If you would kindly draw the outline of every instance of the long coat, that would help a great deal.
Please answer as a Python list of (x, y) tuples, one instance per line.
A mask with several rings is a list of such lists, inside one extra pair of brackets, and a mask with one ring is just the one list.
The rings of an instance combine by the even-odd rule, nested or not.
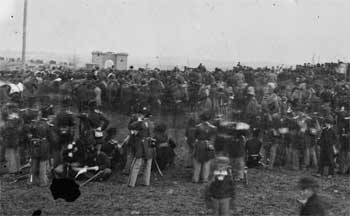
[(332, 128), (330, 129), (324, 129), (321, 134), (320, 141), (319, 139), (320, 151), (320, 165), (324, 165), (326, 166), (328, 165), (332, 165), (334, 160), (334, 156), (333, 147), (337, 142), (336, 132)]
[(150, 142), (147, 138), (151, 137), (150, 136), (150, 130), (148, 126), (146, 125), (144, 121), (132, 121), (131, 123), (130, 121), (128, 128), (133, 131), (138, 131), (130, 136), (129, 145), (131, 146), (132, 150), (134, 153), (134, 157), (138, 159), (138, 158), (153, 159), (155, 155), (155, 151), (153, 147), (151, 147)]
[(201, 163), (203, 163), (209, 161), (209, 160), (214, 158), (215, 154), (214, 150), (215, 149), (210, 150), (210, 145), (214, 148), (214, 143), (216, 138), (217, 128), (215, 126), (208, 123), (200, 123), (200, 124), (196, 126), (195, 137), (196, 141), (194, 147), (194, 158)]

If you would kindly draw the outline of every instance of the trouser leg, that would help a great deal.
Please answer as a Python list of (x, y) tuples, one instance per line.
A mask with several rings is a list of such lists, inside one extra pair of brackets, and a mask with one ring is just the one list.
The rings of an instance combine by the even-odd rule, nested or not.
[(194, 167), (192, 181), (196, 183), (200, 182), (199, 181), (200, 174), (201, 170), (201, 163), (199, 162), (195, 159), (193, 159), (193, 169)]
[(260, 154), (262, 158), (262, 162), (265, 164), (267, 164), (267, 156), (265, 147), (262, 147), (260, 151)]
[(210, 165), (211, 161), (209, 159), (209, 161), (202, 163), (202, 178), (203, 182), (208, 182), (208, 180), (210, 172)]
[(61, 151), (59, 150), (54, 150), (52, 155), (53, 157), (53, 168), (56, 168), (62, 161)]
[(278, 145), (279, 144), (273, 144), (270, 149), (270, 159), (269, 168), (273, 168), (275, 162), (277, 149)]
[(20, 165), (20, 161), (18, 149), (14, 148), (6, 148), (5, 153), (6, 158), (8, 166), (9, 172), (10, 173), (15, 173), (19, 171)]
[(292, 168), (296, 170), (300, 169), (299, 168), (299, 159), (298, 150), (296, 149), (292, 149)]
[(188, 151), (187, 162), (186, 166), (188, 167), (192, 167), (193, 163), (192, 160), (193, 162), (193, 148), (192, 150), (189, 146), (188, 149), (189, 147)]
[(220, 215), (225, 216), (229, 216), (230, 214), (230, 202), (231, 198), (223, 198), (225, 199), (220, 199)]
[(133, 161), (133, 155), (131, 154), (127, 154), (127, 160), (124, 168), (122, 172), (124, 174), (129, 174), (130, 172)]
[(212, 198), (213, 205), (214, 215), (216, 216), (220, 216), (220, 204), (219, 199)]
[(303, 163), (305, 164), (303, 164), (305, 168), (310, 167), (310, 149), (311, 148), (307, 147), (304, 149), (303, 156), (303, 160), (304, 158)]
[(38, 181), (39, 165), (39, 159), (37, 158), (32, 158), (31, 165), (31, 167), (29, 179), (29, 184), (36, 184), (40, 181)]
[(135, 187), (136, 181), (137, 181), (137, 177), (139, 173), (142, 163), (142, 158), (138, 158), (140, 159), (134, 159), (132, 164), (131, 165), (131, 169), (129, 179), (128, 186), (133, 187)]
[(42, 160), (40, 161), (39, 162), (39, 185), (42, 186), (47, 186), (49, 182), (49, 180), (47, 174), (49, 168), (49, 164), (48, 160)]
[(317, 168), (318, 167), (318, 163), (316, 150), (316, 146), (314, 146), (310, 148), (310, 153), (311, 161), (313, 165), (313, 166)]
[(146, 163), (144, 173), (143, 175), (144, 185), (149, 186), (150, 184), (151, 171), (152, 163), (152, 159), (146, 159)]
[(291, 157), (292, 159), (291, 154), (291, 148), (287, 147), (286, 148), (286, 165), (287, 167), (291, 167), (292, 162), (291, 161)]
[(3, 141), (1, 141), (0, 148), (0, 162), (6, 161), (5, 160), (5, 154), (6, 156), (5, 151), (5, 146)]
[(234, 166), (233, 165), (234, 169), (235, 167), (236, 173), (237, 178), (242, 179), (244, 178), (244, 176), (245, 162), (244, 157), (233, 158)]

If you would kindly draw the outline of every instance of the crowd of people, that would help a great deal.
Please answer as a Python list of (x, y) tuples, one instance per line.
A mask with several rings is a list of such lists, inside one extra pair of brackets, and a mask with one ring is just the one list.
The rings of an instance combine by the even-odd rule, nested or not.
[[(247, 167), (262, 167), (273, 169), (278, 166), (296, 170), (306, 170), (331, 177), (337, 173), (344, 175), (349, 174), (350, 162), (350, 84), (346, 80), (349, 76), (337, 73), (337, 63), (312, 65), (306, 64), (291, 68), (259, 68), (255, 69), (238, 64), (231, 70), (224, 71), (217, 68), (213, 71), (209, 71), (201, 64), (196, 68), (186, 68), (181, 71), (177, 68), (171, 71), (149, 70), (144, 69), (123, 71), (105, 70), (79, 70), (74, 72), (60, 68), (49, 69), (21, 74), (2, 72), (1, 91), (1, 148), (0, 161), (7, 164), (8, 172), (15, 173), (21, 171), (21, 166), (29, 161), (31, 168), (27, 183), (47, 186), (50, 178), (66, 178), (106, 180), (117, 170), (129, 172), (128, 187), (135, 187), (138, 174), (143, 167), (143, 185), (149, 186), (152, 167), (160, 173), (174, 165), (175, 147), (186, 143), (176, 143), (177, 139), (167, 134), (167, 128), (174, 126), (172, 122), (153, 122), (151, 116), (169, 115), (174, 116), (173, 120), (182, 115), (189, 116), (185, 129), (188, 163), (183, 165), (193, 168), (192, 182), (215, 184), (208, 194), (219, 199), (233, 196), (231, 182), (244, 180)], [(123, 142), (116, 139), (118, 129), (111, 126), (110, 121), (102, 111), (107, 110), (130, 115), (129, 134)], [(227, 205), (227, 201), (217, 201), (216, 205)], [(219, 179), (219, 183), (211, 182)]]

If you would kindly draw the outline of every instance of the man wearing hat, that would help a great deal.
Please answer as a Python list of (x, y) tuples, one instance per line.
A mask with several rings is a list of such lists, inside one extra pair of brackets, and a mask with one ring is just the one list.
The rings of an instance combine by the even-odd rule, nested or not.
[(54, 121), (54, 130), (58, 137), (57, 143), (54, 143), (57, 145), (52, 145), (52, 149), (51, 149), (53, 156), (53, 166), (55, 167), (62, 162), (62, 157), (61, 159), (62, 153), (62, 148), (70, 143), (74, 140), (74, 131), (75, 121), (73, 115), (73, 113), (69, 111), (68, 102), (69, 101), (65, 101), (62, 108), (57, 115)]
[(94, 131), (94, 135), (97, 147), (97, 150), (99, 153), (102, 146), (103, 138), (103, 133), (108, 126), (109, 125), (109, 121), (105, 115), (99, 110), (98, 111), (96, 101), (90, 101), (90, 109), (87, 115), (81, 116), (82, 118), (86, 120), (85, 122), (85, 126), (87, 130), (89, 129), (93, 129)]
[(154, 157), (155, 151), (155, 145), (152, 141), (151, 137), (151, 133), (149, 123), (142, 112), (133, 118), (129, 123), (128, 128), (131, 132), (129, 142), (128, 144), (131, 146), (133, 153), (133, 160), (131, 165), (130, 174), (128, 182), (128, 187), (135, 187), (138, 175), (143, 163), (145, 163), (145, 166), (143, 174), (143, 186), (150, 186), (151, 169), (152, 163)]
[(214, 145), (217, 131), (217, 127), (208, 122), (211, 118), (211, 113), (207, 111), (208, 112), (204, 112), (200, 115), (201, 123), (196, 126), (195, 137), (194, 151), (194, 155), (193, 164), (194, 168), (192, 180), (194, 183), (198, 183), (200, 179), (200, 173), (202, 178), (202, 182), (208, 182), (210, 167), (210, 161), (215, 157), (215, 152)]
[(297, 201), (303, 204), (300, 210), (300, 216), (325, 216), (326, 214), (325, 208), (325, 204), (322, 202), (317, 194), (317, 188), (319, 187), (316, 181), (313, 179), (309, 177), (304, 177), (299, 180), (298, 185), (298, 186), (301, 191), (301, 195), (302, 199)]
[(29, 184), (37, 184), (40, 186), (47, 186), (49, 182), (48, 183), (48, 178), (47, 173), (49, 169), (49, 160), (50, 142), (49, 144), (50, 136), (49, 125), (43, 119), (35, 120), (30, 131), (31, 143), (31, 169), (30, 173)]
[(332, 127), (333, 123), (333, 119), (331, 117), (327, 117), (325, 120), (325, 127), (322, 131), (321, 136), (319, 141), (320, 149), (320, 158), (319, 171), (319, 175), (324, 175), (324, 168), (328, 166), (328, 175), (331, 177), (334, 173), (335, 164), (334, 163), (334, 153), (335, 146), (337, 143), (337, 136), (335, 131)]
[(247, 119), (247, 122), (251, 124), (255, 118), (260, 112), (261, 108), (260, 104), (257, 101), (255, 95), (255, 91), (254, 87), (250, 86), (247, 90), (248, 100), (245, 110), (245, 114)]

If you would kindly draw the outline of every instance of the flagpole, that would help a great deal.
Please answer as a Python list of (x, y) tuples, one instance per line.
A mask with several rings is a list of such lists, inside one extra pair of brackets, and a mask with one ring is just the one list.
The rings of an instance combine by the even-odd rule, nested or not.
[(25, 60), (26, 46), (26, 34), (27, 18), (27, 7), (28, 1), (26, 0), (24, 0), (24, 9), (23, 24), (22, 47), (22, 69), (24, 73), (26, 66), (25, 67), (25, 62), (26, 58)]

